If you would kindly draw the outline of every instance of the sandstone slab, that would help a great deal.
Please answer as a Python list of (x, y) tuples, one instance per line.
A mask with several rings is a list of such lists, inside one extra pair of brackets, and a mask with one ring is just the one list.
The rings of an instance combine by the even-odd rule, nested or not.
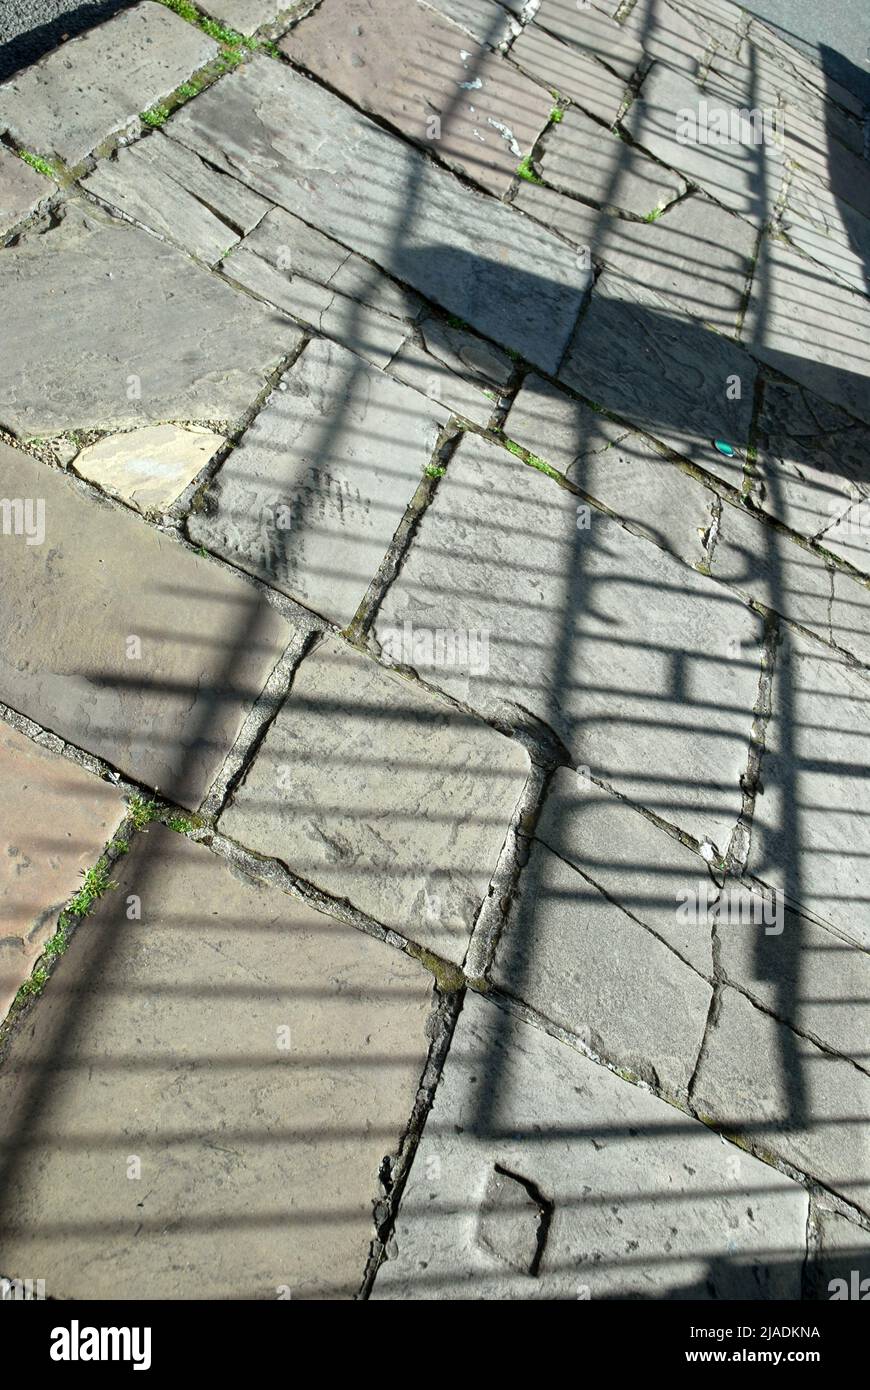
[(493, 983), (546, 1018), (581, 1038), (593, 1051), (672, 1095), (685, 1098), (701, 1046), (712, 995), (711, 986), (586, 877), (539, 842), (534, 842), (491, 967)]
[(80, 874), (94, 864), (126, 811), (119, 791), (71, 762), (26, 738), (12, 726), (0, 724), (0, 819), (4, 852), (0, 861), (0, 1023), (5, 1016), (15, 995), (54, 931), (61, 906), (80, 888)]
[(249, 709), (294, 631), (254, 590), (118, 508), (86, 499), (68, 478), (17, 450), (2, 446), (0, 453), (0, 496), (33, 503), (31, 533), (13, 528), (0, 538), (5, 557), (0, 646), (0, 699), (48, 729), (108, 761), (135, 778), (188, 805), (198, 804), (220, 767)]
[(821, 268), (781, 242), (766, 237), (760, 253), (741, 337), (748, 350), (756, 357), (866, 423), (870, 424), (870, 348), (870, 304), (865, 297), (842, 286)]
[(128, 224), (94, 210), (68, 207), (61, 224), (40, 235), (32, 234), (4, 252), (0, 273), (6, 330), (0, 343), (0, 423), (20, 435), (42, 434), (78, 428), (126, 428), (173, 418), (233, 420), (251, 406), (264, 386), (267, 375), (302, 339), (298, 327), (194, 265), (185, 254)]
[(343, 626), (351, 621), (371, 582), (431, 458), (447, 412), (332, 342), (321, 338), (310, 343), (242, 440), (209, 486), (201, 508), (189, 516), (190, 537)]
[(461, 40), (454, 26), (413, 0), (326, 0), (312, 13), (292, 28), (278, 46), (293, 62), (314, 73), (358, 107), (382, 119), (499, 197), (507, 191), (522, 156), (529, 152), (548, 120), (553, 98), (489, 48)]
[(217, 44), (202, 31), (150, 0), (143, 2), (67, 43), (0, 85), (0, 130), (12, 137), (17, 145), (43, 155), (55, 155), (75, 167), (108, 136), (128, 128), (142, 111), (154, 105), (220, 52)]
[[(527, 223), (517, 212), (463, 186), (447, 171), (434, 166), (422, 152), (399, 141), (332, 95), (291, 69), (265, 59), (253, 59), (179, 111), (166, 127), (171, 135), (295, 215), (312, 220), (319, 229), (463, 319), (480, 332), (547, 370), (554, 370), (564, 350), (589, 280), (560, 239)], [(371, 172), (367, 181), (358, 177), (362, 167)]]
[(568, 99), (609, 126), (614, 123), (627, 91), (626, 82), (586, 55), (560, 42), (532, 21), (525, 26), (522, 33), (510, 47), (510, 58), (523, 71), (549, 89)]
[(223, 437), (201, 427), (189, 426), (159, 425), (107, 437), (81, 451), (75, 458), (75, 471), (107, 491), (122, 498), (142, 512), (163, 512), (174, 502), (225, 442)]
[(739, 780), (744, 770), (758, 670), (728, 657), (728, 643), (757, 643), (761, 623), (724, 589), (599, 513), (588, 518), (573, 494), (491, 443), (466, 436), (449, 464), (434, 501), (424, 513), (400, 572), (380, 606), (374, 632), (401, 630), (405, 622), (488, 634), (487, 667), (462, 677), (421, 649), (411, 662), (423, 677), (486, 715), (516, 726), (548, 727), (564, 744), (572, 761), (689, 832), (726, 844), (741, 803)]
[(0, 237), (12, 230), (20, 223), (44, 200), (56, 192), (56, 184), (35, 170), (5, 147), (0, 146)]
[[(49, 1296), (116, 1299), (262, 1299), (353, 1298), (360, 1286), (372, 1234), (372, 1210), (383, 1155), (395, 1152), (408, 1121), (427, 1053), (431, 978), (416, 961), (270, 887), (243, 880), (202, 846), (153, 825), (116, 872), (118, 885), (74, 938), (24, 1031), (15, 1036), (0, 1081), (3, 1138), (22, 1140), (23, 1112), (28, 1118), (20, 1171), (6, 1190), (0, 1226), (0, 1263), (12, 1277), (39, 1267)], [(141, 919), (130, 920), (126, 905), (131, 894), (140, 902)], [(38, 1093), (36, 1117), (27, 1109)]]
[(287, 701), (269, 730), (254, 764), (220, 822), (222, 830), (262, 853), (279, 857), (293, 872), (447, 958), (461, 963), (475, 916), (486, 890), (528, 769), (528, 756), (516, 745), (330, 637), (302, 662)]
[(828, 650), (791, 635), (782, 637), (774, 677), (772, 715), (767, 728), (761, 772), (764, 794), (756, 802), (749, 870), (865, 948), (870, 947), (867, 907), (870, 896), (870, 829), (865, 815), (868, 681)]
[(580, 110), (569, 108), (562, 120), (554, 125), (545, 136), (539, 164), (542, 177), (552, 186), (571, 195), (645, 216), (662, 208), (685, 192), (686, 185), (680, 177), (670, 173), (602, 127)]
[(531, 374), (526, 379), (509, 412), (505, 428), (507, 435), (566, 474), (582, 491), (643, 531), (650, 540), (693, 564), (703, 560), (702, 534), (710, 527), (712, 494), (672, 463), (663, 458), (644, 437), (618, 425), (550, 383)]
[[(396, 1227), (396, 1257), (381, 1265), (372, 1294), (377, 1299), (597, 1299), (601, 1298), (766, 1299), (798, 1298), (805, 1245), (806, 1195), (799, 1185), (720, 1139), (700, 1124), (538, 1030), (503, 1013), (493, 1002), (472, 994), (467, 999), (404, 1193)], [(529, 1218), (518, 1231), (519, 1188), (534, 1196), (548, 1218), (544, 1231), (538, 1225), (536, 1270), (521, 1266), (528, 1248)], [(517, 1197), (493, 1211), (493, 1174), (512, 1184)]]
[[(715, 472), (721, 457), (713, 447), (716, 438), (728, 442), (736, 452), (747, 449), (757, 365), (745, 351), (678, 311), (664, 299), (622, 277), (607, 273), (600, 277), (559, 374), (562, 381), (592, 401), (644, 430), (673, 450)], [(626, 354), (625, 344), (632, 343), (632, 351)]]
[(867, 1115), (870, 1102), (870, 1078), (850, 1063), (823, 1051), (750, 1003), (744, 996), (726, 987), (716, 1022), (709, 1033), (693, 1090), (693, 1101), (698, 1111), (715, 1119), (727, 1131), (751, 1140), (760, 1149), (779, 1156), (802, 1171), (811, 1174), (865, 1212), (870, 1211), (870, 1150)]

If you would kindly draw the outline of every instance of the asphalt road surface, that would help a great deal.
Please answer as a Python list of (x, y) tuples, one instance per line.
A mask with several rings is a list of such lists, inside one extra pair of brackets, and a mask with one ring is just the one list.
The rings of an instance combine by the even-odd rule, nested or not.
[[(779, 29), (789, 40), (818, 58), (828, 75), (852, 90), (870, 106), (870, 0), (753, 0), (747, 8)], [(0, 80), (29, 64), (67, 38), (71, 38), (136, 2), (132, 0), (0, 0)]]

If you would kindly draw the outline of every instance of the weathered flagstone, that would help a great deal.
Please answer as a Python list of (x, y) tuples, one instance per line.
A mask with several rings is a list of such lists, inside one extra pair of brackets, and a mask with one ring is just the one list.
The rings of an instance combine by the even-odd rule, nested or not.
[(4, 850), (0, 860), (0, 1023), (54, 930), (60, 909), (81, 887), (80, 873), (94, 864), (126, 811), (119, 791), (61, 756), (31, 741), (8, 724), (0, 724), (0, 820)]
[[(174, 151), (181, 148), (164, 138), (159, 144), (153, 137), (118, 151), (115, 158), (100, 162), (92, 173), (82, 180), (82, 186), (108, 205), (204, 260), (212, 267), (239, 239), (239, 233), (213, 212), (211, 208), (178, 181), (171, 163), (164, 169), (164, 150)], [(231, 181), (215, 173), (214, 203), (219, 203), (221, 191), (218, 181), (227, 186)]]
[(810, 1173), (867, 1213), (870, 1209), (870, 1150), (866, 1138), (866, 1119), (870, 1097), (870, 1078), (847, 1061), (825, 1052), (752, 1004), (734, 989), (723, 989), (718, 1013), (709, 1031), (693, 1090), (693, 1105), (729, 1132), (749, 1140), (760, 1150), (785, 1159), (801, 1171)]
[(328, 638), (300, 665), (289, 698), (268, 731), (257, 758), (220, 822), (222, 830), (262, 853), (279, 857), (296, 874), (450, 960), (461, 963), (479, 904), (484, 896), (529, 766), (527, 754), (518, 746), (333, 638)]
[(410, 1115), (428, 1048), (426, 1032), (432, 978), (416, 961), (270, 887), (245, 881), (205, 848), (153, 825), (115, 872), (118, 885), (75, 935), (38, 1005), (12, 1043), (0, 1079), (2, 1137), (17, 1157), (15, 1181), (6, 1185), (0, 1225), (0, 1264), (11, 1277), (39, 1268), (49, 1296), (118, 1299), (352, 1298), (360, 1287), (373, 1230), (371, 1213), (383, 1156), (396, 1151)]
[(761, 507), (804, 536), (815, 537), (824, 532), (824, 546), (838, 551), (830, 527), (870, 486), (870, 427), (794, 383), (766, 381), (757, 432), (757, 452), (752, 471), (759, 481), (754, 490)]
[(687, 186), (680, 177), (667, 171), (602, 127), (580, 110), (569, 108), (562, 119), (547, 132), (539, 162), (541, 175), (551, 185), (568, 194), (645, 216), (657, 211), (684, 193)]
[(563, 768), (556, 770), (534, 832), (536, 839), (580, 872), (595, 888), (587, 894), (596, 919), (603, 924), (608, 907), (617, 906), (627, 917), (643, 925), (697, 971), (708, 977), (713, 974), (711, 924), (703, 917), (691, 922), (689, 912), (676, 910), (689, 901), (689, 893), (710, 881), (706, 862), (675, 837), (667, 833), (629, 805), (599, 790), (586, 775)]
[(817, 1210), (818, 1248), (816, 1257), (817, 1297), (827, 1299), (865, 1299), (870, 1289), (870, 1233), (838, 1213), (825, 1210)]
[(546, 1018), (578, 1036), (597, 1053), (675, 1096), (685, 1096), (697, 1061), (712, 996), (712, 987), (660, 941), (566, 861), (535, 841), (499, 941), (492, 971), (493, 982)]
[[(674, 309), (665, 299), (609, 271), (597, 280), (589, 309), (584, 314), (559, 374), (562, 381), (599, 405), (632, 422), (675, 451), (715, 472), (720, 456), (713, 443), (720, 438), (738, 452), (747, 449), (757, 365), (744, 350)], [(632, 343), (632, 351), (626, 354), (625, 344)]]
[(816, 181), (795, 174), (790, 182), (786, 202), (781, 215), (782, 225), (789, 238), (800, 250), (824, 266), (861, 295), (870, 292), (868, 269), (870, 262), (870, 220)]
[(233, 289), (166, 243), (97, 209), (68, 205), (61, 224), (40, 234), (32, 233), (2, 253), (0, 276), (5, 331), (0, 337), (0, 424), (22, 436), (80, 428), (125, 428), (173, 418), (225, 420), (237, 418), (254, 403), (269, 374), (301, 340), (300, 330), (288, 320)]
[(511, 46), (509, 55), (519, 68), (551, 91), (556, 91), (608, 125), (614, 124), (627, 90), (626, 83), (594, 60), (557, 40), (533, 22), (525, 26), (521, 35)]
[[(725, 978), (735, 984), (768, 1011), (824, 1047), (848, 1056), (869, 1070), (866, 1017), (870, 1001), (870, 952), (788, 910), (768, 892), (726, 881), (722, 907), (716, 928), (720, 964)], [(794, 860), (799, 865), (803, 855), (800, 850)]]
[(199, 6), (205, 13), (238, 32), (248, 35), (252, 34), (263, 25), (274, 20), (283, 12), (293, 9), (292, 0), (205, 0)]
[(254, 58), (180, 110), (167, 125), (167, 132), (293, 213), (311, 220), (323, 231), (462, 318), (479, 331), (546, 370), (554, 370), (565, 348), (590, 277), (556, 236), (531, 225), (510, 208), (469, 189), (415, 148), (403, 143), (294, 70), (264, 58)]
[(866, 948), (870, 946), (867, 905), (870, 900), (870, 832), (866, 817), (868, 745), (867, 718), (870, 683), (829, 651), (796, 636), (784, 635), (780, 644), (773, 682), (773, 711), (767, 727), (761, 773), (764, 795), (757, 799), (748, 867), (750, 871)]
[(322, 339), (310, 343), (255, 421), (208, 488), (201, 506), (189, 516), (190, 537), (344, 627), (353, 618), (429, 463), (447, 412), (332, 342)]
[(591, 5), (578, 6), (575, 0), (543, 0), (533, 22), (563, 42), (608, 66), (626, 81), (631, 77), (643, 57), (643, 50), (638, 42), (610, 17)]
[(17, 145), (40, 154), (60, 156), (69, 166), (76, 166), (108, 136), (129, 128), (143, 110), (154, 105), (220, 52), (217, 44), (194, 25), (188, 24), (161, 5), (144, 0), (138, 5), (65, 44), (0, 85), (0, 131), (12, 137)]
[[(870, 572), (870, 495), (866, 495), (846, 509), (830, 528), (821, 536), (821, 545), (866, 574)], [(847, 582), (837, 575), (834, 582), (837, 589), (848, 589)]]
[(82, 496), (71, 480), (20, 451), (0, 444), (0, 497), (22, 500), (23, 527), (18, 526), (14, 509), (0, 541), (5, 556), (0, 629), (0, 699), (47, 729), (105, 759), (133, 777), (190, 806), (199, 802), (219, 769), (251, 705), (292, 636), (293, 628), (251, 587), (117, 508)]
[(384, 120), (498, 196), (508, 190), (521, 157), (529, 152), (548, 120), (553, 98), (499, 55), (459, 37), (454, 26), (414, 0), (324, 0), (313, 13), (292, 28), (278, 46), (295, 63), (316, 74), (359, 107)]
[(0, 146), (0, 237), (10, 232), (44, 201), (58, 190), (54, 181), (39, 173), (5, 147)]
[(457, 413), (482, 425), (488, 423), (495, 407), (499, 389), (508, 385), (514, 365), (508, 356), (483, 340), (433, 315), (429, 315), (419, 323), (389, 364), (390, 373)]
[[(658, 0), (638, 0), (623, 20), (622, 27), (625, 33), (638, 41), (648, 57), (685, 73), (691, 78), (695, 77), (708, 42), (702, 31), (679, 12)], [(610, 13), (615, 13), (616, 5)]]
[[(799, 1299), (808, 1200), (801, 1186), (722, 1140), (702, 1125), (531, 1026), (505, 1014), (489, 999), (468, 995), (402, 1199), (395, 1231), (396, 1257), (382, 1264), (372, 1293), (375, 1299), (469, 1298), (504, 1299), (692, 1298)], [(537, 1200), (537, 1221), (532, 1223), (518, 1201), (494, 1201), (493, 1177), (496, 1171)], [(531, 1270), (525, 1259), (531, 1242), (537, 1259)]]
[(866, 663), (870, 663), (870, 612), (866, 588), (845, 574), (835, 573), (824, 557), (781, 534), (744, 508), (724, 504), (710, 564), (710, 573), (751, 599), (758, 600), (789, 619), (817, 632), (824, 640), (832, 641)]
[(194, 426), (158, 425), (108, 437), (80, 451), (73, 462), (77, 473), (127, 501), (141, 512), (163, 512), (174, 502), (225, 442), (223, 437), (201, 427)]
[(488, 666), (466, 675), (439, 664), (422, 649), (410, 662), (425, 679), (485, 714), (514, 726), (543, 722), (562, 740), (573, 759), (625, 794), (696, 835), (726, 845), (741, 804), (739, 780), (744, 770), (758, 674), (750, 664), (729, 659), (729, 644), (754, 645), (760, 631), (760, 620), (725, 590), (605, 516), (587, 511), (567, 490), (489, 442), (466, 435), (421, 520), (399, 574), (379, 608), (374, 635), (402, 629), (404, 623), (488, 634)]
[(544, 380), (528, 375), (509, 413), (505, 428), (508, 436), (565, 473), (584, 492), (642, 530), (652, 540), (692, 564), (704, 559), (702, 536), (710, 527), (712, 494), (662, 456), (639, 434), (631, 433)]
[[(240, 234), (247, 234), (264, 222), (272, 212), (271, 205), (241, 182), (219, 171), (184, 146), (170, 139), (160, 130), (155, 130), (128, 149), (138, 162), (140, 169), (144, 165), (173, 181)], [(124, 157), (124, 150), (118, 153), (119, 160)]]
[(751, 354), (870, 425), (870, 351), (870, 304), (867, 299), (838, 284), (820, 265), (805, 258), (780, 241), (766, 237), (762, 244), (741, 337)]
[(645, 80), (640, 93), (627, 112), (622, 124), (639, 146), (697, 183), (718, 201), (757, 227), (768, 217), (782, 178), (783, 150), (781, 143), (767, 139), (759, 143), (743, 142), (724, 145), (706, 137), (703, 127), (717, 133), (713, 116), (733, 109), (714, 95), (707, 97), (688, 76), (657, 63)]
[(519, 15), (525, 0), (501, 0), (500, 4), (492, 0), (420, 0), (424, 7), (447, 18), (479, 42), (495, 49), (509, 38), (516, 23), (510, 19), (511, 13)]

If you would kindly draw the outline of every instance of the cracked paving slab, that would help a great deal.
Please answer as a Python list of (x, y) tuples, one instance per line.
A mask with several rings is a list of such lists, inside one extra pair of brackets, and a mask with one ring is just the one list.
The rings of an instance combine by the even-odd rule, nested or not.
[(310, 343), (279, 385), (187, 519), (191, 538), (342, 626), (349, 624), (366, 593), (430, 461), (448, 412), (325, 338)]
[(410, 664), (428, 681), (488, 716), (515, 726), (551, 729), (564, 744), (571, 759), (636, 801), (697, 836), (726, 845), (742, 804), (739, 781), (745, 767), (759, 669), (729, 657), (729, 644), (759, 645), (761, 621), (724, 589), (599, 513), (587, 515), (573, 494), (488, 441), (465, 436), (419, 524), (412, 545), (378, 612), (373, 635), (380, 641), (406, 624), (488, 634), (487, 668), (468, 674), (438, 663), (421, 645), (412, 651)]
[(607, 125), (614, 124), (626, 93), (627, 83), (588, 56), (562, 43), (532, 22), (526, 26), (509, 50), (509, 57), (518, 67), (549, 90), (558, 92)]
[(97, 209), (68, 205), (60, 224), (41, 233), (32, 231), (0, 256), (0, 280), (6, 332), (0, 338), (0, 423), (22, 437), (80, 428), (125, 428), (172, 419), (233, 420), (252, 406), (272, 370), (302, 341), (301, 331), (290, 320), (233, 289), (160, 240)]
[(269, 886), (245, 881), (203, 846), (153, 824), (114, 872), (118, 884), (77, 932), (32, 1013), (12, 1040), (0, 1077), (0, 1133), (7, 1147), (16, 1135), (17, 1179), (6, 1186), (0, 1220), (0, 1264), (12, 1277), (38, 1267), (49, 1297), (196, 1299), (352, 1298), (358, 1290), (373, 1233), (372, 1212), (383, 1155), (396, 1152), (409, 1120), (427, 1054), (432, 978), (415, 960)]
[(177, 112), (166, 125), (167, 133), (297, 216), (309, 219), (323, 232), (355, 250), (503, 346), (512, 348), (544, 370), (554, 370), (565, 348), (589, 281), (589, 272), (579, 269), (570, 250), (553, 234), (530, 225), (512, 209), (470, 189), (415, 148), (399, 140), (293, 69), (257, 56)]
[(0, 237), (11, 231), (42, 203), (57, 191), (57, 185), (53, 180), (38, 172), (4, 146), (0, 146)]
[(294, 873), (455, 963), (462, 962), (478, 908), (486, 892), (529, 768), (528, 755), (517, 745), (330, 636), (302, 661), (286, 703), (269, 729), (253, 764), (220, 821), (221, 830), (261, 853), (279, 858)]
[(0, 444), (0, 497), (21, 499), (22, 527), (12, 526), (0, 539), (5, 558), (0, 613), (0, 699), (39, 724), (166, 795), (191, 806), (200, 802), (270, 673), (293, 636), (294, 628), (248, 583), (225, 572), (122, 509), (86, 496), (68, 477), (20, 451)]
[(4, 1019), (19, 987), (23, 984), (54, 930), (60, 908), (81, 886), (80, 874), (93, 865), (127, 811), (119, 791), (65, 758), (25, 737), (10, 725), (0, 724), (0, 834), (5, 849), (0, 859), (0, 1023)]
[(70, 166), (76, 166), (107, 137), (138, 123), (139, 113), (152, 106), (220, 52), (218, 44), (195, 26), (187, 23), (160, 4), (147, 0), (52, 51), (42, 60), (0, 85), (0, 131), (13, 138), (17, 145), (42, 155), (57, 155)]
[(468, 994), (395, 1222), (395, 1257), (381, 1265), (373, 1290), (374, 1299), (563, 1299), (632, 1298), (768, 1300), (800, 1298), (808, 1196), (798, 1184), (711, 1133), (705, 1126), (475, 994)]
[(460, 36), (454, 27), (414, 0), (323, 0), (316, 10), (293, 27), (277, 46), (296, 64), (313, 73), (355, 105), (385, 121), (499, 197), (509, 189), (520, 158), (529, 151), (548, 120), (553, 98), (500, 56)]

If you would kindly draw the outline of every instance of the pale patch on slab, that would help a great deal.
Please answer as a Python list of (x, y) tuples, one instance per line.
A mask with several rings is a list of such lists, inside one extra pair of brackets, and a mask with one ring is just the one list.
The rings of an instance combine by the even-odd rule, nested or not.
[(142, 512), (166, 510), (182, 493), (224, 442), (222, 437), (202, 427), (162, 424), (107, 437), (83, 450), (75, 460), (75, 469), (79, 474), (125, 500)]

